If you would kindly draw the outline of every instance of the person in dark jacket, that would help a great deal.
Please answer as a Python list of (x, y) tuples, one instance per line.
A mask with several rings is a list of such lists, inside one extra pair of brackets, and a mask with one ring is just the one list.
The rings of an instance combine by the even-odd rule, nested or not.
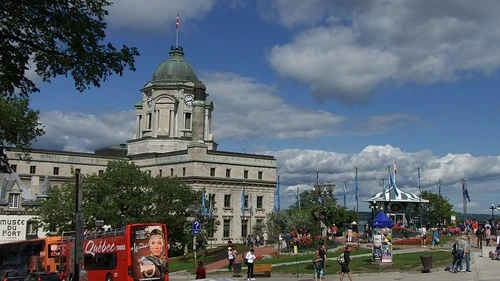
[(343, 253), (344, 257), (343, 262), (340, 263), (341, 266), (340, 281), (343, 281), (344, 274), (347, 273), (348, 275), (349, 280), (352, 281), (352, 274), (349, 268), (349, 264), (353, 259), (354, 258), (350, 257), (350, 252), (352, 251), (352, 247), (348, 245), (345, 247), (345, 251)]

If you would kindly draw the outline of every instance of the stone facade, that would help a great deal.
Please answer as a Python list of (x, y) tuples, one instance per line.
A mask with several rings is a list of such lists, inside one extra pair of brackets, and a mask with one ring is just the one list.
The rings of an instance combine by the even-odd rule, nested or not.
[[(31, 153), (29, 162), (20, 160), (16, 156), (18, 151), (11, 149), (7, 153), (12, 168), (35, 195), (40, 192), (41, 179), (49, 178), (53, 188), (74, 179), (73, 174), (77, 171), (83, 174), (98, 174), (105, 170), (108, 161), (115, 159), (126, 159), (135, 163), (142, 170), (147, 171), (153, 176), (176, 177), (195, 189), (205, 189), (208, 198), (213, 199), (214, 216), (220, 223), (212, 242), (218, 245), (229, 239), (236, 241), (249, 233), (252, 226), (259, 222), (265, 222), (266, 214), (273, 211), (276, 183), (276, 160), (273, 156), (219, 151), (211, 131), (214, 103), (207, 100), (208, 96), (205, 86), (197, 78), (190, 65), (184, 60), (182, 48), (176, 47), (171, 50), (169, 59), (162, 63), (155, 72), (153, 79), (142, 88), (142, 101), (136, 104), (136, 133), (133, 139), (124, 144), (98, 149), (93, 153), (85, 153), (43, 150), (34, 149)], [(246, 208), (241, 208), (243, 191)], [(178, 73), (186, 73), (186, 79), (178, 77)], [(249, 215), (252, 206), (253, 216)]]

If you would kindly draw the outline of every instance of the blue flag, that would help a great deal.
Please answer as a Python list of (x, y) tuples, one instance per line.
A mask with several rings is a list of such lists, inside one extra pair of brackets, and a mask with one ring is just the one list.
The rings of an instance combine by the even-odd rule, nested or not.
[(253, 215), (253, 207), (252, 200), (252, 196), (250, 193), (248, 201), (249, 199), (250, 203), (249, 201), (249, 207), (250, 217), (254, 216)]
[(245, 214), (245, 190), (243, 187), (241, 198), (241, 209), (242, 215), (244, 218)]
[(344, 186), (343, 191), (344, 191), (343, 195), (343, 199), (344, 207), (346, 207), (346, 181), (344, 181)]
[(211, 220), (213, 217), (213, 209), (212, 200), (213, 199), (209, 198), (209, 209), (208, 216)]
[(278, 176), (277, 188), (276, 186), (275, 193), (274, 211), (276, 212), (280, 211), (280, 187), (279, 178)]
[(462, 181), (462, 188), (463, 194), (463, 198), (468, 200), (469, 203), (471, 201), (469, 195), (467, 188), (465, 185), (464, 181)]
[(206, 212), (207, 212), (206, 208), (205, 197), (205, 190), (203, 190), (202, 193), (202, 207), (201, 214), (204, 218), (206, 216)]
[(299, 209), (301, 209), (300, 194), (298, 186), (297, 188), (297, 204)]
[(355, 182), (355, 197), (357, 203), (358, 200), (358, 191), (359, 193), (358, 180), (357, 173), (356, 171)]

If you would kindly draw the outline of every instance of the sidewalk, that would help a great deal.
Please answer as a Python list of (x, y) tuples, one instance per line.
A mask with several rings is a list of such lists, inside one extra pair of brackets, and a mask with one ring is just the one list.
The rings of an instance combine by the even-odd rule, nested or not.
[[(445, 281), (455, 281), (459, 279), (462, 281), (485, 281), (500, 280), (500, 269), (499, 271), (500, 261), (496, 260), (491, 260), (488, 256), (488, 252), (494, 250), (495, 246), (485, 247), (483, 246), (482, 250), (478, 248), (472, 248), (471, 255), (471, 267), (472, 273), (458, 272), (460, 273), (451, 273), (443, 268), (433, 268), (430, 273), (410, 272), (370, 273), (357, 274), (353, 271), (353, 279), (356, 281), (366, 281), (378, 279), (386, 281), (394, 280), (415, 281), (422, 281), (422, 279)], [(274, 273), (271, 278), (261, 277), (257, 280), (276, 280), (280, 281), (293, 280), (300, 281), (313, 280), (312, 275), (304, 274), (297, 277), (293, 274), (280, 274)], [(242, 277), (235, 278), (229, 273), (225, 274), (223, 271), (217, 270), (207, 272), (208, 277), (215, 278), (209, 280), (247, 280)], [(185, 272), (178, 272), (170, 274), (170, 280), (175, 281), (194, 280), (194, 276)], [(395, 251), (396, 254), (402, 254), (412, 252), (422, 252), (429, 251), (429, 248), (414, 247), (414, 248), (403, 249)], [(338, 280), (338, 275), (326, 275), (325, 281)], [(477, 245), (471, 241), (473, 246)], [(348, 280), (346, 275), (344, 280)], [(329, 258), (330, 261), (335, 258)]]

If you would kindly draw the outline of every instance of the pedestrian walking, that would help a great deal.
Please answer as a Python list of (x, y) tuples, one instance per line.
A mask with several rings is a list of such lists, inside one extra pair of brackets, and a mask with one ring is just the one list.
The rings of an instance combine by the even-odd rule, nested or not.
[(340, 280), (341, 281), (343, 281), (344, 274), (347, 274), (350, 281), (352, 281), (352, 273), (349, 268), (349, 264), (353, 259), (354, 258), (350, 257), (350, 253), (352, 249), (353, 248), (348, 245), (347, 245), (344, 252), (339, 256), (338, 260), (341, 267)]

